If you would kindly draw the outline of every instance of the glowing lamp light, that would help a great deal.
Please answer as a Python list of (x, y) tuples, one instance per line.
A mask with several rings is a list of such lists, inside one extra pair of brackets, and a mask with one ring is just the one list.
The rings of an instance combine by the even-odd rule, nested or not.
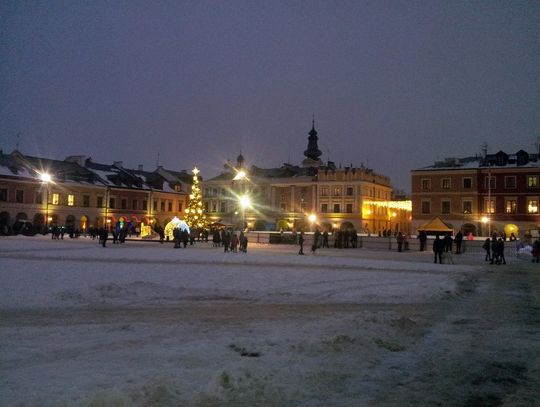
[(238, 172), (233, 179), (234, 180), (240, 180), (246, 178), (247, 175), (246, 174), (244, 171), (241, 170), (239, 171)]
[(42, 182), (48, 183), (52, 181), (52, 176), (49, 174), (45, 172), (44, 173), (40, 173), (39, 176)]
[(372, 212), (369, 208), (367, 211), (366, 209), (366, 214), (369, 215), (373, 214), (372, 213)]
[(109, 219), (106, 220), (107, 223), (111, 223), (111, 220)]
[(50, 222), (52, 221), (52, 217), (49, 216), (47, 219), (49, 223)]
[(311, 214), (308, 216), (308, 220), (312, 223), (315, 223), (317, 219), (316, 215), (315, 214)]
[(250, 196), (244, 195), (240, 198), (240, 203), (243, 208), (250, 206), (251, 202), (251, 201), (249, 197)]
[(194, 167), (194, 170), (193, 168), (192, 172), (196, 177), (197, 175), (200, 171), (200, 170), (196, 167)]
[(487, 223), (489, 219), (485, 216), (484, 217), (483, 216), (481, 220), (484, 224)]
[(395, 213), (394, 211), (392, 214), (392, 217), (396, 217), (397, 215), (396, 211)]

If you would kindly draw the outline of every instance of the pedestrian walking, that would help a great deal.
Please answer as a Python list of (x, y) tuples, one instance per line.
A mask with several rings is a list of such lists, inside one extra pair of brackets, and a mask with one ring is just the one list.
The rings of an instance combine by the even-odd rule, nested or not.
[(484, 249), (486, 253), (485, 257), (485, 261), (490, 261), (490, 263), (492, 259), (491, 252), (491, 242), (490, 238), (486, 238), (486, 239), (483, 244), (482, 248)]
[(304, 233), (305, 232), (301, 231), (299, 236), (298, 238), (298, 242), (300, 247), (298, 255), (304, 255), (303, 249), (304, 241)]
[(442, 254), (444, 251), (444, 246), (445, 248), (444, 241), (440, 238), (438, 234), (437, 234), (435, 239), (433, 243), (434, 261), (434, 263), (437, 263), (437, 258), (440, 264), (442, 264)]

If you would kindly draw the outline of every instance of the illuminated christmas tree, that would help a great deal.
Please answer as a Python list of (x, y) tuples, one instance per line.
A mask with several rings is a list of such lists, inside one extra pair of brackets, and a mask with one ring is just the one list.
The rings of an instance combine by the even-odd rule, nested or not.
[(196, 167), (192, 170), (193, 174), (193, 179), (192, 188), (190, 196), (189, 204), (185, 211), (185, 220), (191, 229), (192, 228), (204, 229), (207, 228), (208, 224), (202, 201), (202, 197), (198, 174), (200, 171)]

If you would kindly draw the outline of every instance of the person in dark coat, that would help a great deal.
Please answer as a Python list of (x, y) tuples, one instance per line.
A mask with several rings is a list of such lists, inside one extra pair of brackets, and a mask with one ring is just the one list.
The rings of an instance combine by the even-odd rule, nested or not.
[(495, 262), (499, 263), (499, 248), (497, 239), (496, 234), (493, 234), (491, 241), (491, 255), (492, 255), (490, 264), (494, 264)]
[(444, 238), (445, 249), (443, 250), (446, 252), (452, 252), (453, 239), (452, 238), (448, 233)]
[(419, 232), (418, 237), (418, 238), (420, 242), (420, 251), (424, 251), (426, 249), (427, 237), (427, 233), (423, 230)]
[(320, 239), (321, 234), (318, 228), (317, 227), (314, 233), (313, 240), (312, 251), (315, 255), (316, 250), (318, 247)]
[(398, 252), (402, 252), (402, 248), (404, 240), (404, 236), (403, 236), (402, 232), (398, 232), (398, 234), (396, 238), (398, 248)]
[(485, 260), (486, 261), (491, 261), (492, 258), (491, 253), (491, 241), (489, 237), (484, 241), (482, 248), (486, 251)]
[(106, 247), (106, 243), (108, 239), (108, 231), (105, 227), (100, 230), (100, 241), (102, 245), (102, 247)]
[(497, 252), (498, 256), (497, 260), (497, 264), (501, 264), (506, 265), (506, 263), (504, 253), (504, 240), (502, 237), (498, 239), (497, 244)]
[(301, 231), (299, 236), (298, 239), (298, 243), (300, 247), (298, 255), (304, 255), (303, 249), (304, 239), (304, 233), (305, 232)]
[(456, 249), (455, 254), (460, 254), (461, 252), (461, 247), (463, 239), (463, 234), (460, 229), (456, 235), (454, 241), (456, 245)]
[(329, 248), (329, 242), (328, 237), (329, 239), (329, 234), (327, 230), (326, 229), (323, 233), (322, 237), (323, 237), (322, 247), (325, 248)]
[(433, 243), (434, 261), (434, 263), (437, 263), (437, 259), (438, 259), (440, 264), (442, 264), (442, 254), (444, 250), (445, 245), (443, 240), (441, 239), (440, 239), (439, 235), (436, 235), (436, 237)]

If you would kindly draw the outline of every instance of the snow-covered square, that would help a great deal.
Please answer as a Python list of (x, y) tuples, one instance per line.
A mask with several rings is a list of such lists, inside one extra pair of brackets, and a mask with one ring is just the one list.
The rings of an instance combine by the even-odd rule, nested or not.
[(185, 249), (175, 249), (168, 243), (132, 241), (103, 248), (89, 238), (54, 240), (44, 237), (3, 237), (0, 241), (0, 406), (330, 406), (533, 405), (538, 398), (539, 363), (538, 268), (517, 258), (509, 258), (507, 266), (488, 266), (476, 253), (454, 256), (455, 264), (433, 264), (431, 252), (409, 252), (325, 249), (299, 257), (295, 245), (250, 245), (247, 253), (226, 253), (208, 243), (198, 243)]

